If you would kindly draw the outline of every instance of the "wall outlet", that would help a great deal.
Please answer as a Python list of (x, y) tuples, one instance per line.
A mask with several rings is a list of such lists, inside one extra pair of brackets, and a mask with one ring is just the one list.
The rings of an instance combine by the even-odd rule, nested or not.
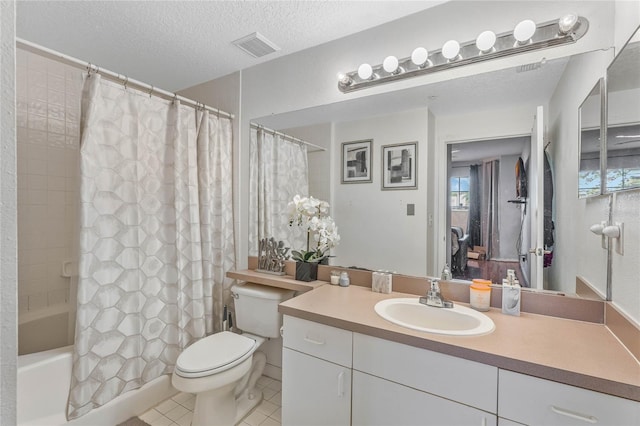
[(415, 214), (415, 204), (407, 204), (407, 216), (414, 216)]

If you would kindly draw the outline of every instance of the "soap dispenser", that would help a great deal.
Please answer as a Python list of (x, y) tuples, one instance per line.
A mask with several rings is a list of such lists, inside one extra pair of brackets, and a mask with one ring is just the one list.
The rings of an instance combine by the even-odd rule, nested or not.
[(503, 279), (502, 294), (502, 313), (510, 315), (519, 316), (520, 312), (521, 288), (518, 281), (515, 277), (515, 271), (510, 269), (507, 272), (507, 278)]

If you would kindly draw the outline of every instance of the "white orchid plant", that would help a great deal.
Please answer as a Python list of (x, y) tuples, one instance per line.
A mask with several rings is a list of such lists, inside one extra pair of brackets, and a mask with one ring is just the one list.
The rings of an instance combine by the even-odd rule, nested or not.
[[(337, 227), (332, 219), (328, 214), (330, 205), (326, 202), (312, 197), (303, 197), (296, 195), (293, 200), (288, 204), (289, 222), (290, 226), (300, 226), (305, 228), (307, 232), (307, 246), (306, 250), (292, 250), (291, 253), (294, 260), (301, 262), (314, 263), (318, 263), (329, 256), (330, 249), (338, 245), (340, 238)], [(313, 239), (315, 246), (311, 246), (311, 239)]]

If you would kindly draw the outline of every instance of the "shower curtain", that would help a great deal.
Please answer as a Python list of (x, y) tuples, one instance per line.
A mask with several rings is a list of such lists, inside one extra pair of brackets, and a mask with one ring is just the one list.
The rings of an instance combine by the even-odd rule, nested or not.
[(258, 255), (258, 241), (266, 237), (284, 241), (285, 246), (297, 250), (306, 249), (306, 234), (300, 226), (289, 226), (287, 206), (295, 195), (308, 196), (308, 163), (306, 146), (302, 144), (288, 140), (282, 136), (261, 128), (251, 127), (250, 164), (250, 200), (249, 255)]
[(77, 320), (73, 370), (67, 415), (69, 419), (78, 417), (123, 393), (172, 371), (179, 352), (192, 341), (220, 328), (221, 306), (228, 297), (231, 281), (224, 276), (235, 264), (232, 204), (232, 141), (230, 120), (140, 92), (101, 79), (100, 75), (92, 74), (85, 81), (81, 122), (81, 156), (80, 249)]

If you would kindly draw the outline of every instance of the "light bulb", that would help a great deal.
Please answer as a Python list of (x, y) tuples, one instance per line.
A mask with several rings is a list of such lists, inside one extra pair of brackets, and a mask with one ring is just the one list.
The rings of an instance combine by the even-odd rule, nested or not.
[(575, 28), (578, 21), (578, 15), (571, 13), (560, 18), (558, 22), (559, 28), (560, 33), (565, 35), (571, 32)]
[(482, 52), (486, 52), (490, 51), (494, 47), (496, 40), (496, 34), (491, 31), (485, 31), (478, 35), (476, 41), (476, 45), (478, 49)]
[(442, 50), (442, 54), (446, 59), (451, 60), (452, 60), (457, 57), (460, 51), (460, 47), (459, 43), (455, 40), (449, 40), (443, 45)]
[(398, 68), (399, 64), (398, 59), (394, 56), (388, 56), (384, 59), (383, 64), (383, 69), (388, 73), (394, 73)]
[(527, 41), (531, 39), (535, 33), (536, 29), (536, 24), (531, 20), (524, 20), (519, 23), (516, 26), (513, 33), (514, 37), (518, 42), (522, 43)]
[(419, 48), (414, 49), (411, 56), (411, 61), (416, 65), (420, 67), (424, 66), (427, 62), (428, 60), (428, 50), (422, 47), (417, 47)]
[(366, 63), (362, 63), (359, 67), (357, 72), (360, 79), (364, 80), (368, 80), (372, 77), (373, 73), (373, 71), (372, 66)]

